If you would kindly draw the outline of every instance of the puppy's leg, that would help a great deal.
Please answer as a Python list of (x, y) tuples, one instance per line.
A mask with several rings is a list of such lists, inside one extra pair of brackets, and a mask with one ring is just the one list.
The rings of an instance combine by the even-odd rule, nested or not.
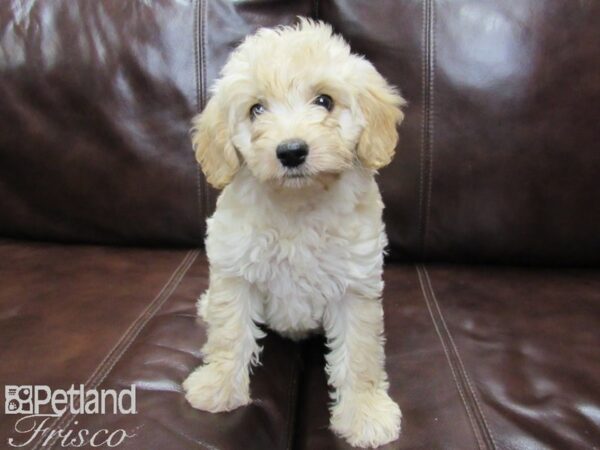
[(329, 381), (334, 389), (332, 396), (334, 403), (331, 408), (331, 428), (352, 445), (363, 447), (376, 447), (394, 440), (399, 436), (401, 415), (399, 407), (387, 394), (388, 384), (384, 366), (383, 311), (381, 301), (376, 298), (364, 298), (353, 292), (348, 292), (341, 302), (331, 305), (324, 319), (324, 326), (330, 351), (326, 357)]
[(246, 281), (240, 278), (227, 278), (211, 277), (210, 289), (201, 297), (199, 307), (202, 316), (208, 326), (208, 338), (203, 350), (204, 364), (190, 374), (183, 384), (186, 394), (186, 398), (193, 407), (210, 412), (229, 411), (250, 402), (249, 377), (250, 364), (257, 364), (261, 348), (256, 341), (265, 335), (256, 324), (260, 319), (260, 297), (254, 288)]

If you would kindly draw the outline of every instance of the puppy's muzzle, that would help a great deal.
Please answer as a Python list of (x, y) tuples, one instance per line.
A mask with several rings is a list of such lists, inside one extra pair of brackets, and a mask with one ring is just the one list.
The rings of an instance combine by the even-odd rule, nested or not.
[(306, 142), (300, 139), (290, 139), (282, 142), (277, 146), (276, 153), (277, 157), (283, 166), (287, 168), (293, 168), (299, 166), (305, 161), (308, 154), (308, 146)]

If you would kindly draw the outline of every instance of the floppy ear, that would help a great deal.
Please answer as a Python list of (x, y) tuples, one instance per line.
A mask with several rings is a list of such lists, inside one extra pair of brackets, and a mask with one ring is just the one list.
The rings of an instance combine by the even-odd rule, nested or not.
[(220, 189), (226, 186), (232, 179), (240, 167), (240, 162), (232, 141), (226, 114), (227, 110), (220, 105), (218, 94), (211, 98), (203, 111), (193, 119), (192, 138), (192, 143), (197, 161), (199, 162), (207, 180), (213, 187)]
[(368, 75), (363, 78), (358, 97), (358, 104), (365, 121), (365, 127), (359, 139), (357, 148), (358, 158), (364, 166), (373, 169), (379, 169), (389, 164), (394, 156), (396, 144), (398, 140), (397, 125), (402, 122), (404, 115), (400, 109), (406, 102), (371, 65)]

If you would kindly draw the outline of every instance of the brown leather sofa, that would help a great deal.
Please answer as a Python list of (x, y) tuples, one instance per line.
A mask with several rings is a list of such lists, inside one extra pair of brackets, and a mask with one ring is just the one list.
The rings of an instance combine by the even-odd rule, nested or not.
[[(206, 330), (195, 318), (194, 301), (207, 286), (207, 263), (201, 247), (207, 218), (218, 194), (208, 188), (194, 161), (188, 134), (190, 118), (206, 104), (209, 87), (233, 46), (258, 27), (292, 23), (298, 14), (328, 20), (358, 52), (366, 55), (409, 101), (396, 159), (379, 175), (386, 206), (386, 221), (391, 243), (386, 272), (385, 306), (387, 366), (393, 395), (403, 409), (403, 432), (390, 449), (599, 449), (600, 445), (600, 2), (564, 0), (253, 0), (241, 1), (209, 0), (4, 0), (0, 10), (0, 384), (123, 389), (136, 384), (137, 414), (65, 414), (46, 423), (49, 430), (122, 430), (135, 435), (116, 447), (123, 449), (327, 449), (348, 447), (328, 430), (327, 389), (323, 368), (324, 344), (318, 337), (298, 345), (269, 333), (261, 365), (252, 374), (253, 404), (233, 412), (213, 415), (190, 408), (179, 384), (199, 361)], [(1, 411), (0, 449), (27, 440), (30, 434), (15, 431), (17, 416)], [(23, 448), (61, 448), (61, 441), (45, 432)]]

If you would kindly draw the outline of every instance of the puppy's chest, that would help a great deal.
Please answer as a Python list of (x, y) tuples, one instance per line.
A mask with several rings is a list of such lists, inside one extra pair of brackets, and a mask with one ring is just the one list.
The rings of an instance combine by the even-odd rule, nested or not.
[(249, 251), (248, 263), (243, 269), (243, 276), (255, 285), (261, 293), (264, 300), (264, 319), (273, 329), (287, 333), (302, 332), (319, 328), (327, 302), (337, 301), (342, 297), (348, 285), (347, 272), (349, 257), (347, 239), (327, 227), (304, 226), (285, 229), (269, 228), (256, 230)]
[(283, 301), (301, 303), (320, 303), (341, 297), (347, 287), (346, 270), (349, 258), (347, 238), (328, 227), (318, 226), (294, 226), (286, 228), (266, 227), (256, 229), (247, 250), (248, 258), (243, 271), (243, 277), (256, 285), (269, 301)]

